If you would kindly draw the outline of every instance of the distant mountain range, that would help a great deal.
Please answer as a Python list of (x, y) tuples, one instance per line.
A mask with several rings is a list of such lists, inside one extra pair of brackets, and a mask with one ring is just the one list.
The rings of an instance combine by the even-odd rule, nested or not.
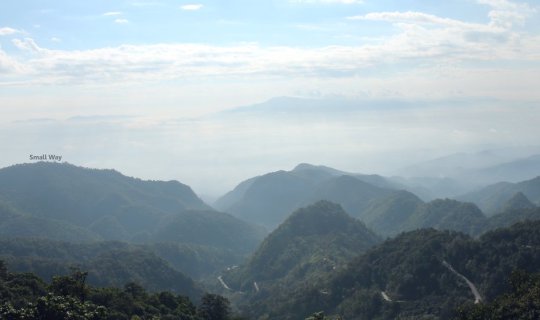
[[(401, 181), (408, 184), (431, 188), (436, 187), (432, 192), (435, 197), (446, 196), (454, 196), (479, 187), (499, 182), (518, 182), (540, 175), (540, 147), (524, 147), (496, 150), (488, 150), (477, 153), (460, 153), (424, 162), (398, 170), (395, 174), (400, 177), (405, 177)], [(447, 181), (442, 185), (437, 185), (436, 181), (443, 179)]]
[(249, 179), (241, 183), (234, 189), (215, 202), (214, 206), (220, 210), (230, 213), (249, 222), (260, 224), (271, 230), (281, 223), (293, 210), (320, 200), (327, 200), (341, 204), (345, 210), (355, 216), (359, 215), (367, 206), (369, 201), (385, 196), (393, 192), (390, 188), (399, 186), (378, 175), (370, 175), (352, 174), (323, 166), (315, 166), (307, 164), (300, 164), (291, 171), (278, 171)]
[[(398, 182), (396, 178), (387, 178), (376, 175), (363, 175), (350, 173), (323, 166), (300, 164), (291, 171), (279, 171), (246, 180), (213, 204), (220, 209), (252, 223), (261, 224), (271, 230), (281, 223), (293, 210), (320, 200), (327, 200), (340, 204), (348, 213), (364, 222), (368, 226), (381, 235), (392, 236), (401, 232), (424, 228), (449, 229), (475, 235), (485, 231), (488, 226), (508, 226), (504, 222), (506, 216), (509, 222), (517, 222), (512, 216), (504, 215), (497, 218), (497, 223), (491, 222), (475, 204), (480, 205), (482, 209), (486, 209), (484, 202), (491, 202), (473, 194), (457, 198), (470, 203), (447, 199), (439, 199), (425, 202), (409, 190), (415, 189)], [(501, 210), (495, 212), (487, 211), (490, 216), (496, 213), (502, 213), (513, 208), (533, 208), (535, 205), (517, 205), (517, 199), (510, 201), (512, 196), (521, 189), (535, 201), (540, 198), (540, 193), (534, 193), (536, 181), (519, 183), (515, 188), (505, 189), (505, 195), (486, 191), (487, 194), (497, 200)], [(502, 184), (505, 186), (514, 184)]]
[(195, 195), (191, 188), (176, 181), (148, 181), (127, 177), (113, 170), (98, 170), (82, 168), (67, 164), (42, 162), (31, 164), (24, 164), (0, 169), (0, 214), (3, 218), (0, 222), (0, 236), (23, 237), (37, 237), (76, 242), (102, 240), (118, 240), (147, 243), (168, 241), (231, 248), (245, 252), (254, 248), (264, 236), (264, 231), (230, 215), (213, 210)]
[[(502, 212), (508, 207), (516, 207), (516, 205), (523, 207), (531, 207), (531, 203), (537, 206), (540, 204), (540, 176), (532, 179), (516, 183), (502, 182), (487, 186), (477, 191), (471, 192), (455, 198), (465, 201), (470, 201), (476, 203), (486, 214), (491, 215)], [(515, 202), (523, 202), (519, 205)]]

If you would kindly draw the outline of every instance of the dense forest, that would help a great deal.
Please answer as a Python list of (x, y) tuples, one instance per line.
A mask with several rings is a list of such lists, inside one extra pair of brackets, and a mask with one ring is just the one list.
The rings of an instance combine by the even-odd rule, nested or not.
[(13, 273), (8, 271), (4, 263), (0, 260), (0, 318), (8, 320), (32, 320), (36, 319), (51, 320), (114, 320), (153, 319), (214, 320), (240, 319), (232, 316), (228, 300), (220, 296), (208, 293), (202, 296), (197, 306), (188, 297), (177, 295), (168, 291), (156, 292), (149, 292), (143, 287), (138, 284), (131, 282), (119, 287), (96, 287), (90, 286), (85, 282), (89, 273), (74, 269), (68, 276), (55, 276), (49, 284), (45, 282), (34, 274), (30, 273)]

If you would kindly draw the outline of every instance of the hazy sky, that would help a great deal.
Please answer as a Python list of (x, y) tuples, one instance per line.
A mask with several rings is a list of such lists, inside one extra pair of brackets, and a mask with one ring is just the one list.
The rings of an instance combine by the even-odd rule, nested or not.
[[(22, 0), (2, 2), (0, 13), (0, 137), (0, 167), (27, 161), (30, 154), (53, 153), (63, 155), (65, 161), (84, 166), (117, 168), (120, 172), (144, 178), (177, 179), (204, 193), (220, 193), (252, 175), (279, 169), (289, 169), (299, 162), (312, 162), (364, 173), (391, 168), (451, 152), (476, 150), (483, 148), (536, 144), (540, 133), (540, 3), (536, 1), (479, 0), (436, 1), (432, 0), (388, 1), (374, 0), (178, 1), (136, 0), (52, 1)], [(299, 112), (291, 100), (272, 100), (261, 113), (211, 114), (284, 96), (301, 97), (325, 101), (312, 115)], [(279, 115), (272, 112), (280, 103), (287, 106)]]

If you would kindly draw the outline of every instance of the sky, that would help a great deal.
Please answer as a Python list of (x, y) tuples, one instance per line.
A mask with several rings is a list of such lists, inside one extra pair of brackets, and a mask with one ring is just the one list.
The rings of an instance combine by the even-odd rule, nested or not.
[[(436, 1), (432, 0), (351, 0), (199, 1), (121, 0), (67, 1), (20, 0), (3, 2), (0, 15), (0, 167), (29, 161), (29, 154), (60, 154), (64, 161), (83, 166), (116, 169), (128, 175), (149, 179), (176, 179), (193, 187), (197, 192), (214, 197), (226, 191), (245, 178), (271, 171), (290, 168), (303, 161), (363, 173), (383, 172), (453, 152), (472, 152), (484, 149), (534, 145), (540, 133), (540, 5), (539, 1), (479, 0)], [(309, 112), (297, 106), (307, 104)], [(247, 112), (233, 112), (240, 107)]]

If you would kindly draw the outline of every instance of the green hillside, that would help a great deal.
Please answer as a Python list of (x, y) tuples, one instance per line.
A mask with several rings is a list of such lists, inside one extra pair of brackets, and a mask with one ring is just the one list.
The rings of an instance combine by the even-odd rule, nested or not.
[[(458, 315), (457, 310), (465, 305), (472, 305), (475, 299), (491, 302), (510, 290), (510, 284), (504, 280), (510, 278), (513, 270), (522, 270), (529, 273), (539, 273), (540, 267), (540, 238), (538, 231), (540, 222), (529, 222), (516, 225), (510, 228), (493, 231), (475, 240), (461, 233), (428, 229), (409, 232), (386, 241), (353, 260), (346, 267), (329, 276), (326, 281), (311, 284), (307, 282), (304, 288), (291, 294), (286, 301), (274, 301), (268, 319), (303, 319), (317, 311), (323, 311), (329, 315), (339, 315), (346, 319), (451, 319)], [(474, 295), (465, 278), (478, 290), (478, 298)]]
[(325, 201), (321, 201), (309, 206), (297, 210), (283, 223), (267, 237), (245, 265), (231, 270), (224, 275), (225, 282), (234, 290), (245, 292), (240, 302), (250, 305), (249, 309), (260, 315), (266, 312), (270, 312), (276, 302), (285, 303), (290, 295), (301, 292), (306, 285), (318, 283), (326, 276), (333, 273), (342, 268), (353, 257), (365, 251), (381, 240), (362, 223), (347, 215), (339, 205)]
[(264, 236), (264, 230), (250, 225), (230, 215), (214, 211), (200, 200), (189, 187), (176, 181), (148, 181), (127, 177), (113, 170), (88, 169), (67, 164), (41, 162), (32, 164), (24, 164), (0, 169), (0, 215), (5, 218), (0, 221), (0, 237), (29, 237), (80, 242), (100, 240), (117, 240), (144, 243), (170, 241), (229, 248), (244, 253), (254, 249)]
[(540, 204), (540, 177), (535, 177), (537, 178), (516, 183), (503, 182), (491, 185), (474, 192), (469, 193), (459, 197), (458, 199), (475, 203), (488, 215), (493, 215), (501, 212), (505, 209), (505, 205), (518, 193), (522, 193), (526, 198), (536, 205)]

